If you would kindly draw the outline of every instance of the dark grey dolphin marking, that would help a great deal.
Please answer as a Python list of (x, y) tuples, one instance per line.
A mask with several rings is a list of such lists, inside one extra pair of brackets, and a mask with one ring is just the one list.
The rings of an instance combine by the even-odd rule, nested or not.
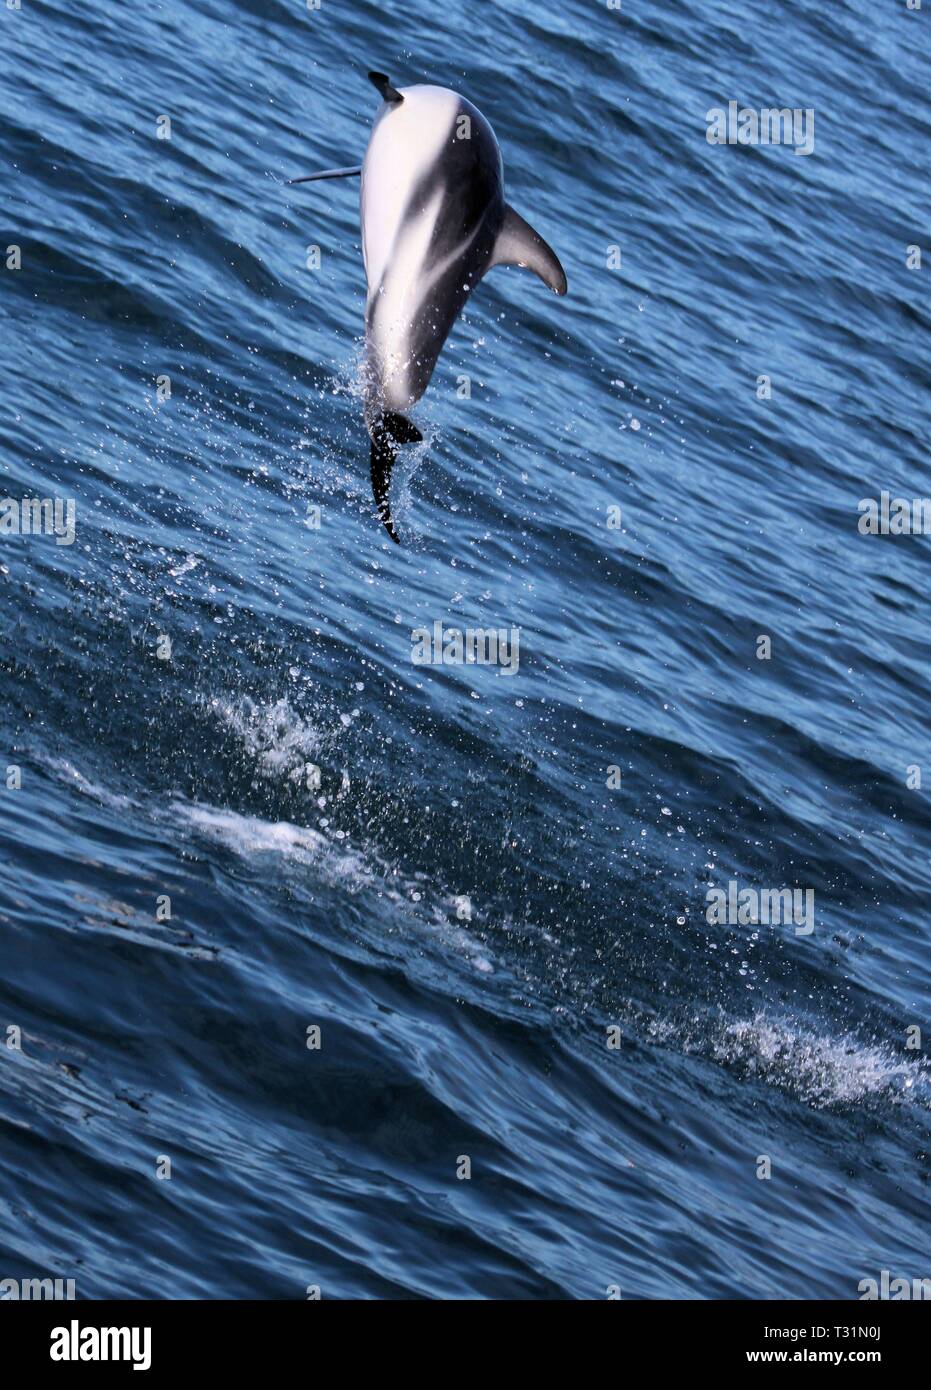
[(567, 293), (566, 275), (557, 257), (540, 235), (505, 201), (501, 155), (491, 125), (470, 101), (447, 89), (424, 85), (397, 91), (385, 74), (368, 74), (383, 98), (362, 166), (321, 172), (292, 182), (361, 175), (361, 217), (367, 281), (365, 376), (365, 418), (371, 441), (371, 478), (378, 514), (393, 540), (400, 542), (389, 508), (390, 479), (398, 444), (419, 442), (423, 436), (405, 414), (423, 396), (450, 330), (475, 286), (493, 265), (506, 264), (530, 267), (557, 295)]

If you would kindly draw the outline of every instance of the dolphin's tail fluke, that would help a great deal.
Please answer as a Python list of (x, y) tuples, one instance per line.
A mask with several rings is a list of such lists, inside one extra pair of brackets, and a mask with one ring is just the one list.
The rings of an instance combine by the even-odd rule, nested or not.
[(414, 424), (401, 414), (394, 412), (385, 412), (374, 419), (370, 425), (371, 447), (371, 476), (373, 492), (379, 518), (394, 541), (400, 545), (400, 538), (395, 529), (390, 509), (390, 479), (396, 456), (395, 444), (420, 443), (423, 435)]

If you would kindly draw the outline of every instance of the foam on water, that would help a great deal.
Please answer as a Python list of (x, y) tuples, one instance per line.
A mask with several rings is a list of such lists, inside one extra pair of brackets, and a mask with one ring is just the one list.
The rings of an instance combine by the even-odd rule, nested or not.
[(174, 801), (169, 808), (175, 816), (203, 835), (247, 859), (260, 855), (274, 853), (298, 863), (311, 864), (331, 882), (337, 882), (350, 892), (373, 883), (373, 876), (361, 856), (336, 844), (314, 829), (285, 822), (270, 822), (259, 818), (209, 806)]
[[(353, 894), (365, 892), (404, 908), (406, 919), (421, 929), (430, 928), (432, 937), (440, 937), (451, 951), (466, 956), (477, 971), (490, 975), (494, 968), (486, 953), (457, 919), (459, 902), (444, 892), (436, 892), (422, 879), (407, 878), (375, 858), (335, 842), (312, 828), (285, 822), (274, 822), (218, 808), (175, 801), (169, 806), (172, 813), (192, 829), (249, 861), (272, 853), (295, 865), (313, 867), (315, 874), (331, 885)], [(333, 837), (345, 842), (344, 832), (335, 831)]]
[[(909, 1054), (887, 1042), (866, 1041), (849, 1033), (821, 1033), (808, 1022), (757, 1012), (753, 1017), (713, 1019), (696, 1015), (685, 1025), (676, 1020), (655, 1017), (637, 1024), (647, 1035), (662, 1044), (734, 1069), (746, 1078), (783, 1090), (816, 1109), (850, 1106), (873, 1100), (931, 1108), (931, 1066), (921, 1054)], [(637, 1009), (630, 1011), (637, 1020)]]
[(287, 698), (265, 703), (257, 702), (249, 697), (225, 698), (214, 697), (209, 700), (209, 708), (223, 726), (235, 736), (260, 775), (270, 778), (286, 776), (296, 780), (300, 778), (306, 766), (325, 747), (325, 738), (317, 726), (294, 709)]
[(120, 811), (139, 806), (133, 798), (112, 791), (85, 776), (75, 765), (66, 759), (43, 757), (39, 759), (61, 780), (82, 794), (114, 810)]
[(788, 1020), (774, 1020), (760, 1013), (751, 1018), (729, 1022), (711, 1042), (711, 1055), (715, 1060), (744, 1068), (748, 1076), (791, 1090), (800, 1100), (816, 1108), (852, 1105), (874, 1098), (900, 1103), (910, 1102), (926, 1107), (931, 1105), (931, 1067), (921, 1055), (896, 1054), (891, 1045), (869, 1044), (850, 1035), (822, 1034)]

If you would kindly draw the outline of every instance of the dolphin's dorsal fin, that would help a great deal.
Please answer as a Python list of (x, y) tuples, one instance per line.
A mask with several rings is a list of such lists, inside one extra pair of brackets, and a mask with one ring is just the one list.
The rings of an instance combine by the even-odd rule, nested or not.
[(368, 73), (368, 78), (379, 91), (384, 101), (392, 104), (404, 101), (403, 95), (392, 86), (389, 78), (383, 73), (373, 71)]
[(504, 218), (494, 248), (490, 266), (501, 264), (525, 267), (535, 272), (547, 286), (560, 296), (567, 293), (567, 279), (560, 261), (547, 243), (511, 206), (506, 204)]

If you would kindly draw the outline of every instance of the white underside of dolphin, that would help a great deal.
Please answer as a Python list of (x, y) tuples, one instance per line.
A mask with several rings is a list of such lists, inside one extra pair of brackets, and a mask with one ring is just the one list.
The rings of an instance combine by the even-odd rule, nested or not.
[(387, 501), (395, 443), (419, 440), (419, 431), (403, 416), (423, 395), (450, 329), (482, 276), (496, 264), (519, 265), (532, 269), (557, 294), (567, 293), (566, 275), (550, 246), (505, 202), (501, 156), (490, 124), (470, 102), (451, 90), (426, 84), (395, 90), (381, 73), (369, 76), (384, 96), (361, 167), (329, 171), (309, 178), (326, 178), (361, 173), (361, 227), (367, 283), (365, 369), (365, 414), (372, 441), (372, 481), (379, 514), (393, 539), (398, 540)]

